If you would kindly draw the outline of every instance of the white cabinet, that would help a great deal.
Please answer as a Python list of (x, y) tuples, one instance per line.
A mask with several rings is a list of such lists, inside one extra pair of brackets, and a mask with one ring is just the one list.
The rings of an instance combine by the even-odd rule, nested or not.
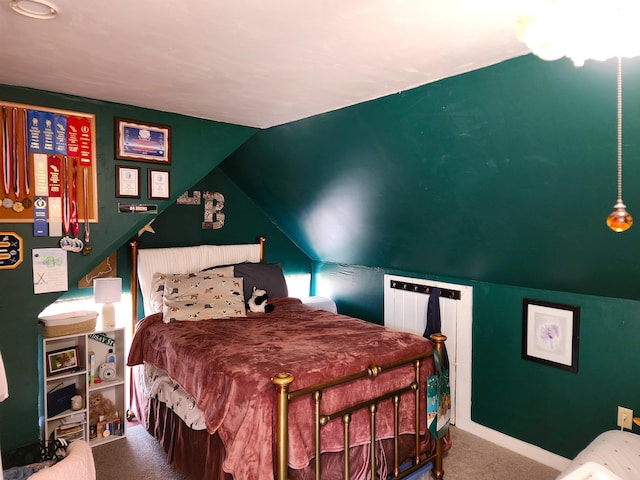
[[(40, 407), (41, 433), (43, 440), (63, 438), (69, 441), (80, 438), (86, 440), (93, 446), (123, 437), (125, 433), (125, 329), (115, 327), (63, 336), (43, 338), (41, 339), (40, 386)], [(92, 405), (92, 400), (103, 399), (97, 406)]]

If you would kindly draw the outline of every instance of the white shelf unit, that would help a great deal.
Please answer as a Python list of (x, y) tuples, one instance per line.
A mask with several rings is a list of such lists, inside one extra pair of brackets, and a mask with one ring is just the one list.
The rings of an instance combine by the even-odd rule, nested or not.
[[(119, 326), (57, 337), (41, 337), (42, 360), (40, 364), (40, 403), (41, 435), (43, 440), (62, 438), (71, 441), (79, 438), (88, 441), (92, 447), (125, 437), (126, 394), (125, 377), (125, 330)], [(104, 431), (110, 429), (107, 433), (98, 431), (89, 425), (91, 395), (100, 394), (114, 402), (119, 422), (114, 419), (105, 419)], [(51, 352), (70, 351), (78, 353), (75, 367), (51, 374), (47, 366), (52, 364), (57, 354)], [(68, 409), (68, 394), (62, 403), (56, 402), (49, 394), (66, 387), (82, 397), (81, 408), (77, 410)], [(98, 365), (106, 362), (111, 348), (115, 357), (115, 376), (109, 380), (98, 381)], [(95, 370), (93, 377), (89, 367), (88, 356), (91, 351), (94, 355)], [(104, 342), (91, 337), (95, 335), (104, 338)], [(113, 346), (107, 344), (110, 340), (114, 342)]]

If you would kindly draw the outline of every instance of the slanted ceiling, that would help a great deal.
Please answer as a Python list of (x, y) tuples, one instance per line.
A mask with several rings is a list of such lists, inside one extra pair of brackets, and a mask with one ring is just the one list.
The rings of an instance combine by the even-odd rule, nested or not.
[(150, 0), (126, 0), (92, 1), (52, 0), (60, 12), (56, 19), (44, 21), (23, 17), (10, 10), (6, 1), (0, 8), (0, 84), (30, 87), (247, 126), (265, 128), (362, 102), (496, 63), (529, 52), (514, 37), (517, 14), (522, 13), (520, 2), (505, 0), (474, 1), (406, 0), (282, 0), (274, 3), (255, 0), (214, 1), (208, 0), (161, 2)]
[[(311, 258), (319, 261), (378, 267), (503, 284), (640, 300), (639, 277), (640, 226), (623, 233), (613, 233), (604, 223), (616, 200), (616, 60), (589, 63), (576, 69), (570, 61), (544, 62), (531, 54), (404, 92), (257, 133), (222, 163), (222, 167)], [(625, 60), (624, 155), (624, 199), (631, 213), (640, 218), (640, 145), (634, 132), (640, 131), (639, 60)]]

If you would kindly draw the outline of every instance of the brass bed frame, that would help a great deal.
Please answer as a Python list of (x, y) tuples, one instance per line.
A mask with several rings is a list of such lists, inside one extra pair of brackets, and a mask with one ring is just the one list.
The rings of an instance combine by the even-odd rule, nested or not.
[[(426, 407), (420, 400), (420, 372), (422, 364), (434, 355), (433, 351), (428, 353), (380, 365), (372, 364), (362, 371), (296, 390), (289, 390), (294, 378), (290, 373), (280, 372), (274, 375), (271, 380), (277, 391), (277, 428), (275, 470), (277, 480), (288, 480), (288, 418), (289, 404), (296, 399), (308, 395), (312, 397), (314, 406), (315, 480), (321, 480), (320, 440), (322, 427), (334, 420), (341, 419), (343, 424), (344, 438), (344, 479), (349, 480), (350, 462), (348, 452), (350, 444), (350, 425), (352, 413), (367, 408), (370, 414), (370, 432), (371, 444), (375, 444), (377, 404), (386, 401), (393, 401), (394, 421), (394, 453), (393, 476), (390, 480), (400, 480), (426, 467), (427, 463), (432, 462), (432, 473), (436, 479), (444, 479), (443, 461), (444, 447), (444, 439), (440, 438), (435, 440), (435, 453), (421, 459), (420, 444), (420, 427), (422, 415), (426, 415)], [(339, 411), (322, 413), (322, 395), (330, 388), (348, 384), (362, 378), (375, 379), (381, 375), (412, 363), (415, 373), (414, 380), (403, 387), (378, 397), (354, 404)], [(400, 472), (399, 455), (399, 432), (401, 395), (413, 393), (415, 397), (415, 428), (414, 457), (410, 466)], [(138, 319), (138, 280), (137, 267), (138, 241), (133, 239), (130, 243), (131, 249), (131, 276), (132, 320), (133, 332)], [(435, 349), (442, 359), (446, 336), (438, 333), (431, 336)], [(372, 480), (377, 479), (375, 448), (370, 448), (370, 472)], [(257, 238), (260, 250), (260, 262), (264, 261), (264, 244), (266, 239), (263, 235)]]

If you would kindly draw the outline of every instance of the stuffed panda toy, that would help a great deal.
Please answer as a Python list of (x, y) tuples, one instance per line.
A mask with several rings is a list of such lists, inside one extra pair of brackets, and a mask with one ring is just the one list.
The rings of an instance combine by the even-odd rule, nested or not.
[(268, 298), (267, 294), (265, 290), (259, 289), (257, 287), (253, 287), (252, 295), (248, 301), (247, 304), (250, 312), (264, 312), (269, 313), (274, 310), (274, 306), (267, 303)]

